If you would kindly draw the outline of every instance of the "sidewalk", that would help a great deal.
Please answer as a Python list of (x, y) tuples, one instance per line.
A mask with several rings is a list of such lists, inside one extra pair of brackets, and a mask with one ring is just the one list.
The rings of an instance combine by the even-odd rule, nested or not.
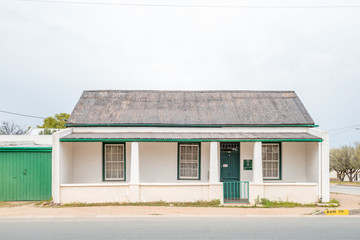
[[(46, 207), (37, 207), (32, 204), (15, 207), (4, 207), (0, 208), (0, 218), (79, 218), (132, 217), (157, 216), (176, 217), (186, 216), (187, 217), (195, 216), (208, 217), (233, 217), (256, 216), (302, 216), (314, 213), (318, 210), (322, 211), (328, 208), (315, 207), (313, 208), (232, 208), (216, 207), (212, 208), (192, 207), (173, 207), (131, 206), (116, 206), (94, 207), (76, 207), (68, 208)], [(331, 197), (339, 200), (341, 205), (338, 209), (359, 209), (360, 196), (356, 196), (343, 194), (331, 194)]]

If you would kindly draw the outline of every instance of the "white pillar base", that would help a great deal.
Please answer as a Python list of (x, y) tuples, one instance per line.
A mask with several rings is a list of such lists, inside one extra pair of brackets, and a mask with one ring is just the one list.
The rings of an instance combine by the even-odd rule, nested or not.
[(138, 202), (140, 202), (140, 186), (137, 184), (133, 184), (135, 185), (129, 185), (129, 202), (133, 203)]
[(209, 187), (209, 201), (214, 200), (220, 200), (220, 203), (223, 204), (223, 188), (222, 183), (217, 183), (219, 184), (210, 184)]

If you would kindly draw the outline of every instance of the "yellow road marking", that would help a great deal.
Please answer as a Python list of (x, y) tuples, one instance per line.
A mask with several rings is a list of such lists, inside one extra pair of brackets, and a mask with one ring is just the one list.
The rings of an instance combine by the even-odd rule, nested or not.
[(349, 215), (349, 210), (345, 209), (346, 210), (326, 210), (323, 212), (327, 215)]

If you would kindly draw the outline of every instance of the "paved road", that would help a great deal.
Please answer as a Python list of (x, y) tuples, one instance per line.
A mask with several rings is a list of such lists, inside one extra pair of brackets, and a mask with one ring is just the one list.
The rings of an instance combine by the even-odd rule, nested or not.
[(360, 186), (351, 186), (335, 185), (330, 185), (330, 192), (341, 193), (357, 195), (360, 195)]
[(158, 216), (142, 218), (138, 217), (122, 219), (68, 219), (16, 220), (0, 219), (0, 240), (24, 239), (29, 240), (70, 240), (74, 239), (78, 240), (141, 239), (182, 239), (238, 239), (315, 239), (319, 240), (324, 239), (344, 239), (348, 240), (355, 239), (359, 239), (360, 233), (360, 218), (352, 217), (320, 217), (316, 216), (283, 218), (279, 217), (268, 218), (260, 217), (236, 218), (171, 218)]

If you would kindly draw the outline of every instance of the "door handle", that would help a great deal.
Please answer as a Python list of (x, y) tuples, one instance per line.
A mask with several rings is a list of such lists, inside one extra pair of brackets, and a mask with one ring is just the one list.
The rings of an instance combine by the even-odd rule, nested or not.
[(26, 175), (27, 173), (27, 169), (24, 169), (24, 173), (22, 174)]

